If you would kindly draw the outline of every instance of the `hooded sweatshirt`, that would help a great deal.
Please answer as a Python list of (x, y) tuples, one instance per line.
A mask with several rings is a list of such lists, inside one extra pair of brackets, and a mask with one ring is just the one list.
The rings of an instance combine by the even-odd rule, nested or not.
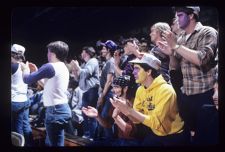
[(156, 135), (160, 136), (164, 136), (168, 135), (182, 132), (184, 123), (180, 116), (178, 112), (176, 94), (172, 86), (168, 84), (167, 83), (163, 78), (161, 74), (158, 77), (154, 79), (151, 85), (147, 88), (146, 89), (143, 85), (138, 88), (133, 106), (134, 110), (138, 111), (144, 114), (145, 115), (145, 119), (143, 122), (143, 124), (149, 127)]

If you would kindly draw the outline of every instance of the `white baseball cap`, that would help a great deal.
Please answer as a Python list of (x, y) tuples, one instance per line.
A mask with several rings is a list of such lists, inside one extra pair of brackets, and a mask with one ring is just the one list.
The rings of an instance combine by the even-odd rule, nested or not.
[(25, 47), (22, 46), (17, 44), (13, 44), (11, 48), (11, 51), (16, 53), (24, 55), (25, 51)]
[(130, 63), (141, 64), (146, 64), (151, 67), (155, 69), (155, 70), (159, 70), (161, 65), (161, 61), (153, 55), (146, 53), (142, 56), (142, 57), (141, 59), (137, 58), (131, 61), (129, 61)]

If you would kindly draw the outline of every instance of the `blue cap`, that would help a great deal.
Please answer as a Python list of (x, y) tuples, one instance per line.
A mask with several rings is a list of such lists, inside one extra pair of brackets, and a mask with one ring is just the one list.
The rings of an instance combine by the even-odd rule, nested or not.
[(107, 40), (105, 43), (101, 43), (102, 46), (104, 46), (109, 49), (113, 51), (115, 51), (118, 47), (116, 43), (111, 40)]

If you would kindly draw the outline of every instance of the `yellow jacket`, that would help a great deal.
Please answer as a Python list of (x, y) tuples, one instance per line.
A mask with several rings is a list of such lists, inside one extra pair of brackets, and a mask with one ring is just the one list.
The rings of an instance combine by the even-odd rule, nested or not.
[(145, 119), (143, 122), (143, 124), (149, 127), (156, 135), (161, 136), (166, 136), (166, 135), (178, 133), (183, 131), (183, 127), (184, 123), (180, 116), (179, 115), (177, 107), (177, 103), (176, 94), (172, 86), (172, 85), (167, 84), (166, 82), (160, 74), (157, 78), (155, 78), (151, 85), (146, 89), (145, 89), (143, 85), (138, 88), (133, 106), (134, 110), (138, 111), (144, 114), (145, 115)]

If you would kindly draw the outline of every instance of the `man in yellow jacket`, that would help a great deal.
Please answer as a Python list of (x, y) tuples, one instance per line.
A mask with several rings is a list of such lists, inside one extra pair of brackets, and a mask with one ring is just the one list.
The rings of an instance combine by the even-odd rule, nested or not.
[(134, 69), (133, 73), (137, 83), (141, 84), (136, 93), (135, 100), (132, 109), (127, 105), (125, 101), (115, 98), (111, 99), (113, 106), (117, 107), (120, 111), (126, 115), (133, 121), (137, 123), (143, 123), (147, 128), (146, 136), (142, 143), (142, 146), (165, 146), (184, 145), (189, 143), (190, 134), (184, 130), (184, 123), (180, 116), (178, 112), (177, 105), (177, 101), (176, 94), (172, 86), (173, 85), (168, 84), (159, 73), (161, 62), (154, 56), (150, 54), (144, 54), (141, 59), (135, 59), (129, 62), (134, 64)]

